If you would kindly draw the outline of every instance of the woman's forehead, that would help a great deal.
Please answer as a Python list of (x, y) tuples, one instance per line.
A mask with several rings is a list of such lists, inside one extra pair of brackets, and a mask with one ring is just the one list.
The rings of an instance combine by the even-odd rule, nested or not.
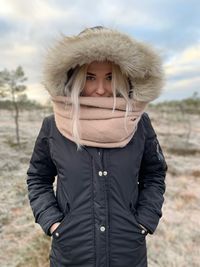
[(107, 61), (101, 61), (103, 62), (98, 61), (95, 61), (91, 62), (88, 66), (87, 71), (106, 71), (110, 72), (112, 69), (112, 63)]

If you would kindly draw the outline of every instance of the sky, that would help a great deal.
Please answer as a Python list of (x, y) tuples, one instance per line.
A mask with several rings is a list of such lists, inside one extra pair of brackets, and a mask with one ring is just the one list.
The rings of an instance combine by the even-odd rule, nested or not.
[(162, 58), (165, 74), (165, 84), (162, 94), (155, 102), (183, 99), (192, 96), (196, 91), (200, 96), (200, 21), (199, 17), (200, 11), (200, 0), (142, 0), (106, 1), (78, 0), (74, 1), (62, 0), (0, 0), (0, 71), (6, 68), (9, 70), (14, 70), (20, 65), (22, 66), (28, 79), (26, 83), (27, 87), (27, 94), (29, 98), (45, 103), (48, 98), (48, 94), (41, 84), (41, 75), (43, 58), (48, 47), (59, 38), (61, 34), (68, 35), (75, 35), (87, 27), (91, 27), (99, 25), (112, 28), (128, 34), (137, 40), (148, 43), (156, 48)]

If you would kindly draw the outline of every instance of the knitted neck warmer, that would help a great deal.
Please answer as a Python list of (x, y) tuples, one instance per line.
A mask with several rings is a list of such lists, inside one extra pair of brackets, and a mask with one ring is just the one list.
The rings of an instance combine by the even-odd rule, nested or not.
[[(126, 146), (133, 136), (137, 128), (137, 125), (141, 117), (148, 102), (143, 102), (132, 100), (131, 101), (134, 110), (127, 114), (126, 124), (125, 125), (126, 101), (121, 97), (116, 97), (116, 103), (115, 110), (112, 112), (114, 100), (114, 97), (93, 97), (79, 96), (80, 108), (79, 123), (78, 130), (80, 138), (80, 144), (88, 146), (109, 148), (122, 147)], [(72, 104), (69, 97), (63, 96), (51, 96), (56, 125), (60, 133), (67, 138), (75, 142), (72, 132), (72, 118), (71, 116)]]

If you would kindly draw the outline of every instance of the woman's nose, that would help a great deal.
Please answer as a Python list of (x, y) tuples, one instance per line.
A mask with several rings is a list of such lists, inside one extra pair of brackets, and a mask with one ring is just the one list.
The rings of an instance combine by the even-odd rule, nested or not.
[(96, 88), (96, 92), (101, 95), (105, 93), (106, 89), (106, 87), (104, 83), (102, 82), (98, 82)]

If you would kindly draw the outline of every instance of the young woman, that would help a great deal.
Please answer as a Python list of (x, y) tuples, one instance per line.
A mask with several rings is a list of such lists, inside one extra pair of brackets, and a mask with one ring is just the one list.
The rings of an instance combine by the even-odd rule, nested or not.
[[(35, 144), (27, 174), (27, 181), (30, 204), (32, 208), (36, 223), (39, 223), (46, 234), (52, 237), (50, 256), (50, 267), (69, 267), (73, 266), (90, 267), (147, 267), (147, 260), (146, 235), (154, 233), (162, 215), (165, 187), (165, 178), (167, 166), (155, 132), (145, 109), (148, 103), (158, 97), (161, 92), (163, 77), (160, 59), (156, 52), (150, 47), (131, 38), (123, 33), (102, 27), (93, 27), (85, 30), (76, 36), (65, 37), (49, 50), (44, 67), (44, 85), (50, 94), (53, 105), (53, 114), (45, 118)], [(56, 192), (54, 192), (53, 184), (57, 175)]]

